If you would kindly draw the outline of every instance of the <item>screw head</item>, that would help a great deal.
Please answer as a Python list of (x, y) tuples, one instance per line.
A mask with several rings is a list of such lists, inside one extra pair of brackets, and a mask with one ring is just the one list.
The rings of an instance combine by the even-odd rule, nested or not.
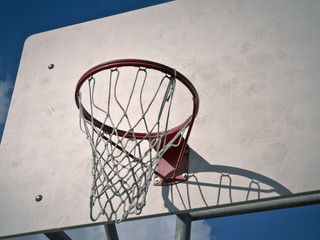
[(154, 184), (155, 182), (156, 184), (160, 182), (159, 176), (158, 178), (157, 176), (154, 180)]
[(37, 201), (35, 202), (40, 202), (42, 199), (43, 198), (42, 195), (37, 195), (35, 199)]
[(49, 64), (48, 67), (48, 69), (53, 69), (54, 68), (54, 64)]

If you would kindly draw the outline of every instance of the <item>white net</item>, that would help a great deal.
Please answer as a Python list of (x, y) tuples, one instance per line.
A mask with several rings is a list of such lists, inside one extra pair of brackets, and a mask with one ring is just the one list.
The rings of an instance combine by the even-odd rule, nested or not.
[[(86, 84), (82, 86), (78, 96), (80, 104), (80, 128), (86, 135), (92, 149), (92, 174), (93, 178), (90, 201), (91, 217), (92, 221), (96, 221), (101, 215), (105, 215), (108, 221), (120, 221), (132, 213), (140, 214), (146, 202), (146, 197), (153, 174), (163, 154), (171, 147), (178, 145), (192, 118), (190, 118), (177, 128), (174, 134), (168, 135), (170, 114), (176, 83), (176, 77), (149, 69), (138, 67), (122, 67), (107, 70), (97, 73), (89, 78)], [(158, 87), (149, 83), (148, 78), (157, 78)]]

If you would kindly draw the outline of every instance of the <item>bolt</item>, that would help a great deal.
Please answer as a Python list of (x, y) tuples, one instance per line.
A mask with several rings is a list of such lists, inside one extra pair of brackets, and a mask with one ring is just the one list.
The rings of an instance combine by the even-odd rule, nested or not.
[(159, 176), (158, 178), (157, 176), (154, 180), (154, 181), (156, 184), (160, 182)]
[(54, 68), (54, 64), (49, 64), (48, 67), (48, 69), (53, 69)]
[(37, 195), (35, 199), (37, 201), (35, 202), (40, 202), (42, 199), (42, 195)]
[(183, 177), (181, 178), (187, 179), (188, 175), (187, 173), (183, 173), (181, 176)]
[(184, 151), (184, 154), (189, 154), (189, 146), (187, 146)]

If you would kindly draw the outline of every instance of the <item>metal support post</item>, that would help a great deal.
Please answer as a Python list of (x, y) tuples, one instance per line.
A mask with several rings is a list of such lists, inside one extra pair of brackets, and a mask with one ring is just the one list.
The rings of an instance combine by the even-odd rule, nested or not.
[(62, 231), (60, 231), (56, 232), (44, 233), (44, 234), (48, 239), (53, 240), (72, 240), (66, 233)]
[(107, 240), (119, 240), (116, 227), (114, 223), (110, 223), (112, 224), (106, 224), (104, 225), (107, 238)]
[(178, 240), (190, 240), (191, 226), (192, 219), (190, 214), (188, 213), (184, 213), (186, 214), (178, 214), (176, 217), (176, 234), (175, 239)]
[(303, 206), (315, 204), (320, 204), (320, 191), (315, 192), (309, 192), (305, 194), (294, 194), (286, 196), (278, 197), (271, 199), (266, 200), (264, 199), (256, 201), (244, 202), (222, 206), (209, 210), (194, 212), (190, 213), (193, 221), (196, 220), (215, 218), (235, 215), (266, 211), (289, 208), (294, 207)]

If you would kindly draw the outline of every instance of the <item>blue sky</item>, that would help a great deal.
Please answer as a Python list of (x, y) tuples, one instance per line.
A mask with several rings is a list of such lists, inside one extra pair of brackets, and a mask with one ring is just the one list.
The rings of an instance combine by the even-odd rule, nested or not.
[[(157, 0), (93, 0), (89, 1), (71, 0), (42, 1), (38, 0), (0, 0), (0, 30), (1, 34), (0, 43), (0, 140), (2, 135), (6, 117), (17, 72), (24, 42), (27, 37), (33, 34), (70, 25), (125, 12), (162, 3), (169, 1)], [(216, 240), (229, 239), (314, 239), (320, 239), (319, 223), (320, 205), (309, 206), (251, 214), (213, 219), (202, 221), (196, 221), (192, 223), (192, 239), (212, 239)], [(151, 239), (147, 237), (152, 235), (154, 239), (174, 239), (175, 229), (175, 216), (121, 223), (117, 225), (120, 239)], [(98, 226), (65, 231), (72, 239), (105, 239), (103, 227)], [(34, 236), (22, 237), (14, 239), (47, 239), (43, 234)]]

